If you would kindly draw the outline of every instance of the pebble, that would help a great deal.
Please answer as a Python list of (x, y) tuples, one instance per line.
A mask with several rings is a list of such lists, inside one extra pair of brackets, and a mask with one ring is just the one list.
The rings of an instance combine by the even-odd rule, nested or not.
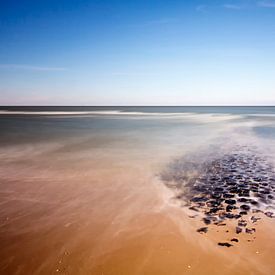
[(202, 233), (207, 233), (208, 231), (208, 227), (203, 227), (198, 229), (197, 228), (197, 232)]
[(236, 238), (232, 238), (231, 241), (234, 242), (238, 242), (240, 241)]
[(232, 244), (225, 242), (219, 242), (218, 245), (221, 246), (229, 247), (234, 246)]
[(227, 199), (226, 201), (225, 199), (225, 203), (231, 205), (232, 205), (236, 204), (236, 200), (231, 199)]
[(256, 230), (255, 228), (248, 229), (250, 228), (246, 228), (245, 231), (246, 233), (251, 234), (257, 231)]
[(252, 223), (254, 223), (261, 219), (261, 218), (253, 216), (251, 217)]
[(274, 212), (266, 212), (264, 213), (267, 217), (271, 218), (274, 218), (273, 213)]
[(238, 227), (236, 227), (236, 233), (238, 234), (242, 232), (242, 228)]
[(204, 217), (203, 220), (204, 223), (208, 225), (211, 223), (211, 219)]
[(248, 205), (244, 205), (246, 204), (240, 206), (241, 209), (246, 211), (250, 210), (250, 206)]

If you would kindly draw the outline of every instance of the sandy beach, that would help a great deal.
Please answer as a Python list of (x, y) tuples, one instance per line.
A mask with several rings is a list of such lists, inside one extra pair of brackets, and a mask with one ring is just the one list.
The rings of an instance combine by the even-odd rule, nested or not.
[[(272, 274), (275, 270), (274, 255), (275, 229), (275, 219), (266, 217), (263, 213), (257, 213), (257, 217), (262, 217), (254, 225), (257, 231), (252, 234), (235, 232), (236, 220), (227, 221), (226, 226), (208, 225), (208, 233), (200, 233), (196, 231), (205, 225), (200, 214), (182, 206), (181, 202), (175, 198), (175, 191), (164, 184), (161, 174), (174, 160), (192, 150), (178, 150), (179, 143), (173, 142), (175, 135), (166, 136), (164, 140), (158, 140), (159, 130), (154, 130), (151, 136), (146, 136), (147, 143), (142, 142), (146, 137), (138, 138), (139, 134), (126, 134), (126, 138), (111, 137), (101, 138), (95, 137), (83, 140), (73, 139), (60, 140), (54, 137), (54, 142), (38, 142), (30, 144), (5, 145), (1, 147), (0, 194), (1, 207), (0, 214), (1, 223), (0, 230), (0, 269), (3, 274), (184, 274)], [(231, 247), (218, 246), (219, 242), (231, 243)], [(167, 145), (166, 140), (170, 139), (171, 143)], [(238, 242), (230, 241), (237, 237)], [(189, 143), (187, 139), (181, 142)]]

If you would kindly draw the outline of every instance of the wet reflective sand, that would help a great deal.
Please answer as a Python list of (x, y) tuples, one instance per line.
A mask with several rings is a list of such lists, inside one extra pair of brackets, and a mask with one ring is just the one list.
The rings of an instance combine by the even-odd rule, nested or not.
[[(187, 149), (178, 150), (186, 144), (189, 151), (196, 151), (201, 144), (191, 147), (189, 138), (178, 139), (183, 133), (161, 130), (165, 139), (159, 140), (159, 130), (137, 130), (120, 135), (91, 137), (79, 141), (79, 137), (71, 139), (62, 134), (62, 139), (56, 137), (37, 142), (1, 146), (0, 190), (0, 266), (1, 274), (174, 274), (273, 274), (275, 270), (274, 256), (275, 252), (275, 218), (257, 220), (257, 232), (253, 234), (238, 234), (239, 243), (229, 248), (216, 245), (220, 240), (229, 241), (235, 236), (235, 224), (228, 224), (227, 228), (209, 225), (207, 234), (200, 234), (196, 230), (205, 224), (200, 219), (190, 218), (190, 214), (173, 199), (174, 192), (165, 186), (159, 175), (174, 159), (186, 153)], [(207, 144), (209, 139), (219, 135), (222, 125), (217, 125), (205, 138), (203, 145)], [(197, 132), (188, 132), (193, 140), (200, 139), (204, 129), (196, 125)]]

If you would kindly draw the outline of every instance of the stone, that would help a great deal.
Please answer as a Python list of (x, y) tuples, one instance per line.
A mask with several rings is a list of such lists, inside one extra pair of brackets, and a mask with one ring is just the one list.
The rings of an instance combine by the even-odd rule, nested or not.
[(244, 220), (239, 220), (238, 222), (238, 226), (243, 227), (247, 226), (247, 222)]
[(247, 234), (253, 234), (251, 233), (256, 232), (256, 229), (254, 228), (248, 229), (250, 228), (246, 228), (245, 231)]
[(231, 241), (234, 242), (238, 242), (240, 241), (236, 238), (232, 238)]
[(207, 233), (208, 231), (208, 227), (203, 227), (198, 229), (197, 228), (197, 232), (202, 233)]
[(208, 225), (209, 224), (211, 223), (211, 219), (209, 218), (204, 217), (203, 220), (204, 223)]
[(242, 228), (238, 227), (236, 227), (236, 233), (238, 234), (242, 232)]
[(218, 245), (221, 246), (230, 247), (233, 245), (226, 242), (219, 242)]
[(244, 205), (246, 204), (242, 205), (239, 207), (243, 210), (248, 211), (250, 210), (250, 206), (248, 205)]
[(232, 205), (236, 204), (236, 200), (231, 199), (227, 199), (226, 201), (225, 199), (225, 203), (231, 205)]
[(273, 214), (275, 213), (269, 211), (264, 213), (267, 217), (272, 218), (274, 218)]

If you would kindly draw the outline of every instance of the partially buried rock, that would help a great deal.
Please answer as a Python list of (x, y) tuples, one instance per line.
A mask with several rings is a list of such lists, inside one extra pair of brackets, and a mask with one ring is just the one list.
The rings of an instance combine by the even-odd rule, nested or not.
[(204, 223), (208, 225), (209, 224), (211, 223), (211, 219), (206, 217), (204, 217), (203, 220)]
[(267, 217), (271, 218), (274, 218), (273, 213), (274, 212), (266, 212), (264, 213)]
[(197, 229), (197, 232), (202, 233), (207, 233), (208, 232), (208, 228), (207, 227), (204, 227)]
[(222, 195), (224, 196), (223, 197), (227, 199), (234, 198), (234, 195), (232, 194), (226, 193)]
[(225, 203), (231, 205), (232, 205), (236, 204), (236, 200), (231, 199), (227, 199), (226, 201), (225, 199)]
[(231, 239), (232, 242), (238, 242), (240, 241), (236, 238)]
[(231, 219), (235, 218), (235, 215), (231, 213), (225, 213), (224, 216), (229, 219)]
[(239, 220), (238, 222), (238, 226), (245, 227), (247, 224), (248, 223), (244, 220)]
[(225, 242), (219, 242), (218, 245), (220, 246), (231, 247), (232, 245), (232, 244)]
[(192, 206), (190, 207), (189, 208), (189, 209), (197, 212), (199, 211), (196, 207)]
[(249, 214), (245, 211), (242, 211), (238, 213), (241, 215), (241, 216)]
[(261, 218), (253, 216), (251, 217), (252, 223), (254, 223), (261, 219)]
[(226, 208), (226, 212), (230, 212), (235, 209), (235, 207), (231, 205), (227, 205)]
[(240, 206), (241, 209), (246, 211), (250, 210), (250, 206), (248, 205), (244, 205), (246, 204)]
[(242, 228), (238, 227), (236, 227), (236, 233), (238, 234), (242, 232)]
[(253, 234), (251, 233), (256, 232), (256, 229), (254, 228), (248, 229), (250, 228), (246, 228), (245, 232), (249, 234)]

